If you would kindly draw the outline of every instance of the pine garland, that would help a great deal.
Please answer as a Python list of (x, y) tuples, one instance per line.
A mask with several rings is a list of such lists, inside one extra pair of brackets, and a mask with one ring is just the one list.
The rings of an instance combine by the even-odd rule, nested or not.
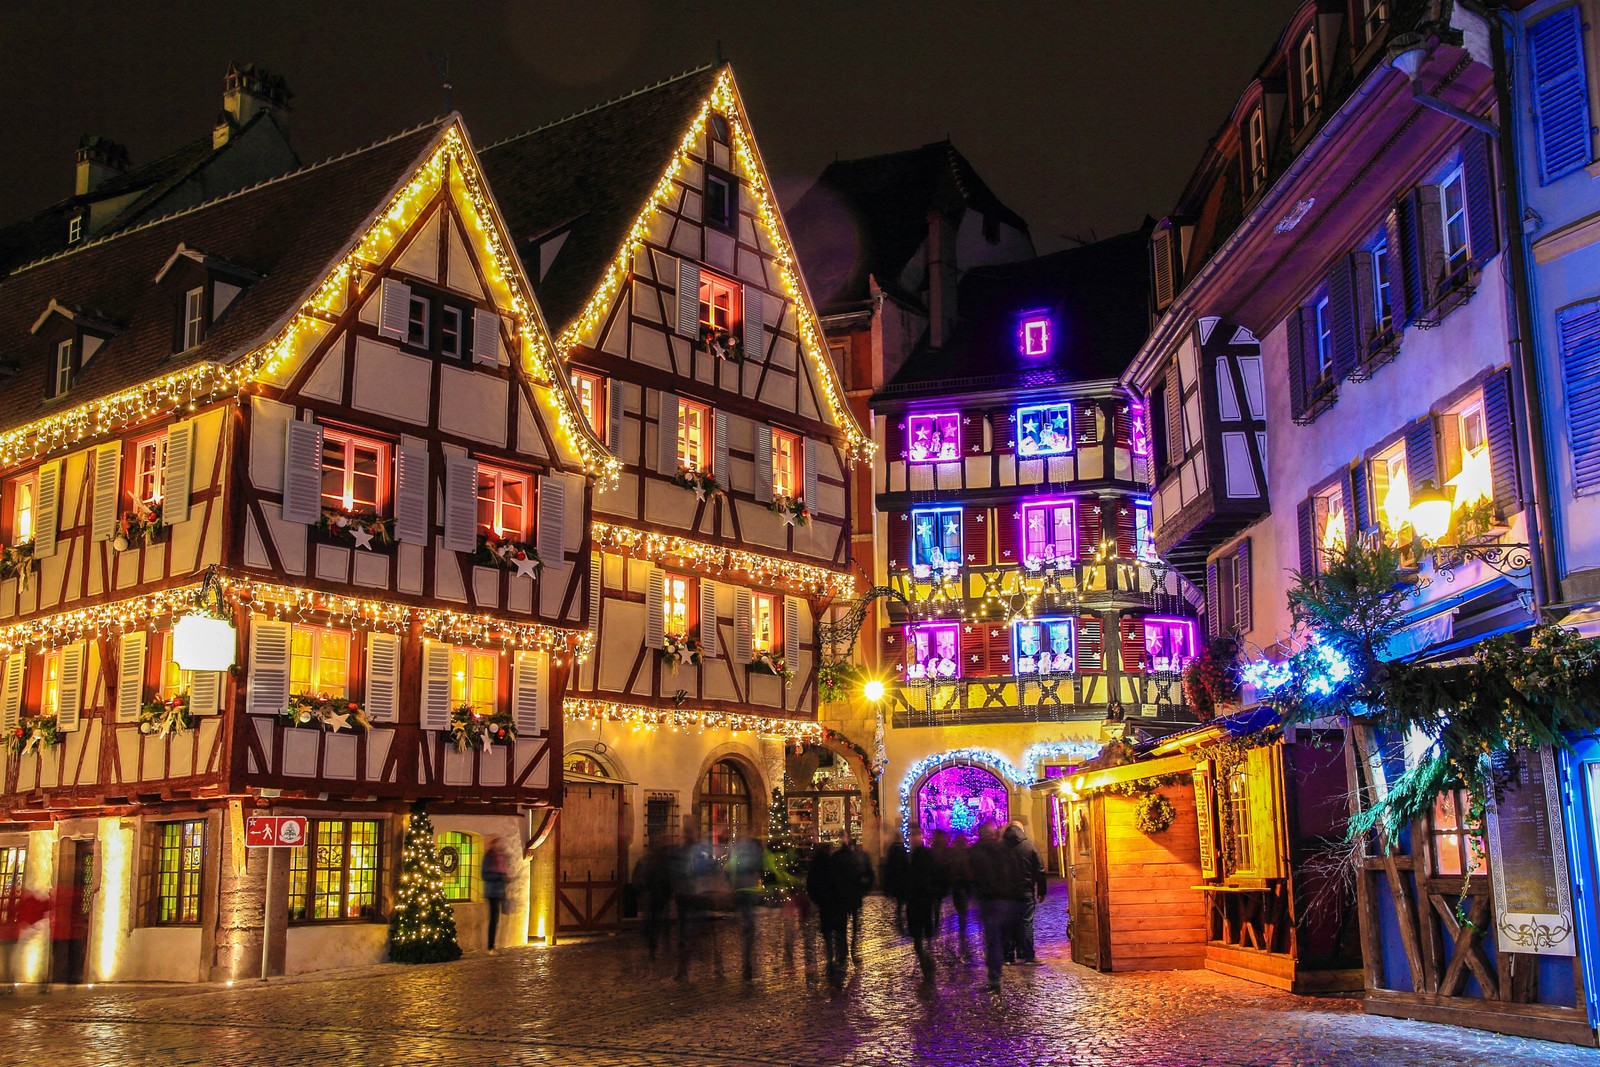
[(461, 957), (453, 911), (445, 893), (442, 868), (439, 863), (432, 824), (423, 802), (418, 801), (413, 807), (405, 834), (400, 880), (390, 924), (389, 953), (391, 961), (410, 964), (447, 962)]

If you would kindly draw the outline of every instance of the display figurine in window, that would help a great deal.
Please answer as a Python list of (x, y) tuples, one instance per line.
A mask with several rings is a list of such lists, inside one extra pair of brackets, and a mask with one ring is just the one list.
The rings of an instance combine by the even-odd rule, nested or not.
[(929, 650), (929, 634), (925, 631), (917, 631), (914, 635), (914, 653), (912, 661), (907, 665), (907, 678), (919, 680), (925, 678), (928, 672)]
[(938, 429), (934, 429), (931, 433), (928, 452), (933, 456), (943, 458), (944, 452), (944, 447), (942, 435)]
[(926, 460), (930, 454), (930, 427), (926, 425), (920, 425), (915, 427), (913, 440), (910, 447), (911, 456), (912, 460)]
[(1185, 633), (1181, 628), (1175, 628), (1169, 632), (1169, 662), (1172, 669), (1178, 669), (1189, 658)]
[(936, 633), (937, 672), (939, 677), (946, 678), (955, 676), (957, 670), (956, 653), (956, 632), (952, 629), (944, 629)]
[(1017, 665), (1019, 673), (1032, 673), (1036, 668), (1036, 661), (1040, 648), (1040, 641), (1036, 628), (1028, 627), (1023, 630), (1019, 636), (1019, 657)]
[(1153, 668), (1157, 670), (1167, 670), (1165, 635), (1164, 630), (1158, 626), (1153, 628), (1147, 628), (1146, 634), (1147, 650)]
[(1073, 659), (1071, 649), (1071, 634), (1066, 626), (1056, 626), (1051, 628), (1051, 640), (1052, 650), (1054, 654), (1052, 668), (1056, 672), (1071, 672), (1073, 668)]

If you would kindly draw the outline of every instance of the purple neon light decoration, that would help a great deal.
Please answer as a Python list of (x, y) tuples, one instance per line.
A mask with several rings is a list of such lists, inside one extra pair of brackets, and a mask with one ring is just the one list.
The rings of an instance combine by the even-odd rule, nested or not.
[(1017, 452), (1024, 458), (1069, 454), (1074, 446), (1072, 412), (1070, 403), (1066, 401), (1019, 407), (1016, 412)]
[(1077, 532), (1077, 501), (1074, 497), (1024, 501), (1020, 509), (1022, 549), (1022, 562), (1026, 570), (1034, 570), (1061, 565), (1070, 565), (1078, 557)]
[(920, 681), (932, 679), (952, 679), (960, 676), (961, 661), (959, 639), (960, 624), (955, 622), (933, 622), (906, 626), (905, 638), (908, 651), (906, 677), (908, 681)]
[(1047, 677), (1068, 675), (1075, 670), (1075, 629), (1073, 620), (1065, 617), (1043, 617), (1018, 621), (1013, 625), (1014, 661), (1018, 675), (1035, 675)]
[(961, 418), (958, 412), (907, 415), (908, 445), (907, 459), (914, 463), (958, 461), (961, 457), (960, 426)]
[(1020, 317), (1018, 334), (1019, 348), (1023, 355), (1031, 357), (1044, 357), (1050, 354), (1053, 343), (1051, 318), (1045, 313), (1034, 311), (1025, 313)]
[(1130, 434), (1132, 454), (1136, 456), (1150, 456), (1150, 439), (1147, 421), (1143, 403), (1133, 400), (1130, 404)]
[(1195, 619), (1150, 615), (1143, 618), (1147, 666), (1155, 672), (1181, 672), (1199, 653), (1198, 627)]

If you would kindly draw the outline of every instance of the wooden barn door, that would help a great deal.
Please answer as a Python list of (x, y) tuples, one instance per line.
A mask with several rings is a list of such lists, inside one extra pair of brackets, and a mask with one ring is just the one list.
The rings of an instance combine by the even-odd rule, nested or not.
[(1104, 880), (1100, 873), (1103, 857), (1102, 801), (1090, 800), (1071, 804), (1068, 813), (1068, 877), (1071, 924), (1071, 955), (1074, 962), (1099, 970), (1110, 970), (1110, 959), (1105, 947), (1107, 935), (1103, 915), (1104, 903), (1101, 890)]
[(615, 930), (620, 926), (623, 885), (627, 877), (623, 834), (623, 801), (621, 784), (589, 781), (568, 781), (563, 788), (563, 805), (558, 826), (556, 932), (568, 934)]

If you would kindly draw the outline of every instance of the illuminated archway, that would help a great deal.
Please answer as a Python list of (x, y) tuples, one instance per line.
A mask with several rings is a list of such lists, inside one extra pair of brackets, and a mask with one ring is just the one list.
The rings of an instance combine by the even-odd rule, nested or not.
[(970, 763), (960, 762), (944, 766), (928, 774), (917, 788), (915, 800), (917, 825), (923, 833), (942, 832), (974, 838), (984, 824), (1003, 825), (1009, 820), (1011, 807), (1009, 786), (1000, 776), (988, 768)]

